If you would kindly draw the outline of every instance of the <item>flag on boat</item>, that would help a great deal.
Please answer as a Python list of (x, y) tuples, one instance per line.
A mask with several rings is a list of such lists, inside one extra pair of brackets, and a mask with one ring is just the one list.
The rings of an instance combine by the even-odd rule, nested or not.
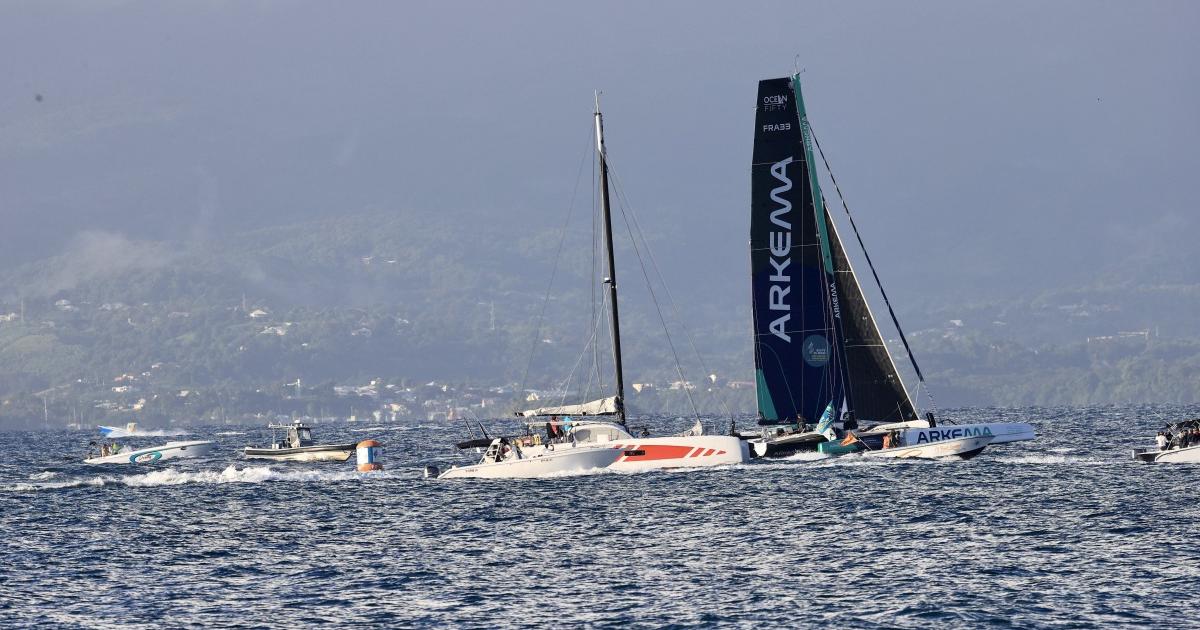
[(815, 431), (824, 435), (828, 441), (832, 441), (836, 440), (836, 434), (833, 429), (834, 413), (834, 406), (833, 401), (829, 401), (816, 426)]

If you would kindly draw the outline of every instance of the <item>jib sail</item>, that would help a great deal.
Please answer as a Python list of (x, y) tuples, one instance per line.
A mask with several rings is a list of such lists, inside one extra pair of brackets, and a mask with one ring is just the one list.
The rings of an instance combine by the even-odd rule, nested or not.
[(830, 228), (830, 241), (841, 308), (841, 327), (848, 385), (849, 406), (860, 420), (892, 422), (917, 419), (915, 409), (887, 348), (839, 237), (834, 223), (826, 212), (826, 221)]

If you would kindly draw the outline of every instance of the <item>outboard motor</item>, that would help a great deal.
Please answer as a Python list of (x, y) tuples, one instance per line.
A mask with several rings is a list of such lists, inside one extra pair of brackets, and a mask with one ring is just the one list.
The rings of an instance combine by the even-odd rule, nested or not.
[(424, 478), (436, 478), (439, 476), (440, 472), (437, 466), (432, 465), (428, 465), (424, 467)]

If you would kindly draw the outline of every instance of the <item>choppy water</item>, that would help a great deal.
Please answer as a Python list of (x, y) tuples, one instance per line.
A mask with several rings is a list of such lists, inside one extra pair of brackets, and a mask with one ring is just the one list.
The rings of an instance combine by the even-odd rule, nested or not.
[[(263, 464), (240, 459), (240, 447), (269, 437), (256, 427), (197, 427), (187, 439), (214, 439), (221, 445), (211, 458), (141, 467), (90, 467), (63, 459), (93, 436), (79, 432), (0, 433), (0, 624), (26, 626), (367, 624), (381, 626), (672, 625), (1089, 627), (1103, 625), (1196, 625), (1200, 619), (1200, 509), (1197, 488), (1200, 466), (1138, 464), (1129, 459), (1130, 447), (1149, 444), (1156, 428), (1167, 421), (1200, 414), (1200, 408), (1157, 407), (959, 411), (958, 419), (1029, 420), (1039, 427), (1039, 441), (991, 448), (969, 462), (908, 462), (807, 456), (717, 469), (506, 481), (439, 481), (420, 478), (423, 465), (464, 462), (448, 445), (460, 432), (432, 426), (317, 426), (317, 437), (333, 442), (374, 437), (384, 442), (386, 472), (360, 476), (351, 463)], [(663, 429), (686, 425), (682, 419), (658, 419)]]

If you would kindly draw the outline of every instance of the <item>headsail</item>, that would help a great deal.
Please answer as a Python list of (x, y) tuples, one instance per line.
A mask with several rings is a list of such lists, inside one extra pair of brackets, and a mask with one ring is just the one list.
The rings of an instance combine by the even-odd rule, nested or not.
[(813, 181), (798, 114), (801, 109), (790, 78), (759, 81), (752, 173), (751, 226), (751, 265), (757, 394), (761, 423), (769, 424), (814, 421), (830, 401), (840, 399), (840, 366), (836, 360), (835, 331), (830, 315), (828, 285), (832, 275), (826, 273), (814, 207)]
[(864, 296), (831, 217), (826, 212), (826, 221), (831, 230), (830, 241), (842, 313), (841, 319), (847, 377), (852, 386), (848, 388), (853, 411), (859, 419), (882, 422), (897, 422), (917, 419), (915, 409)]

